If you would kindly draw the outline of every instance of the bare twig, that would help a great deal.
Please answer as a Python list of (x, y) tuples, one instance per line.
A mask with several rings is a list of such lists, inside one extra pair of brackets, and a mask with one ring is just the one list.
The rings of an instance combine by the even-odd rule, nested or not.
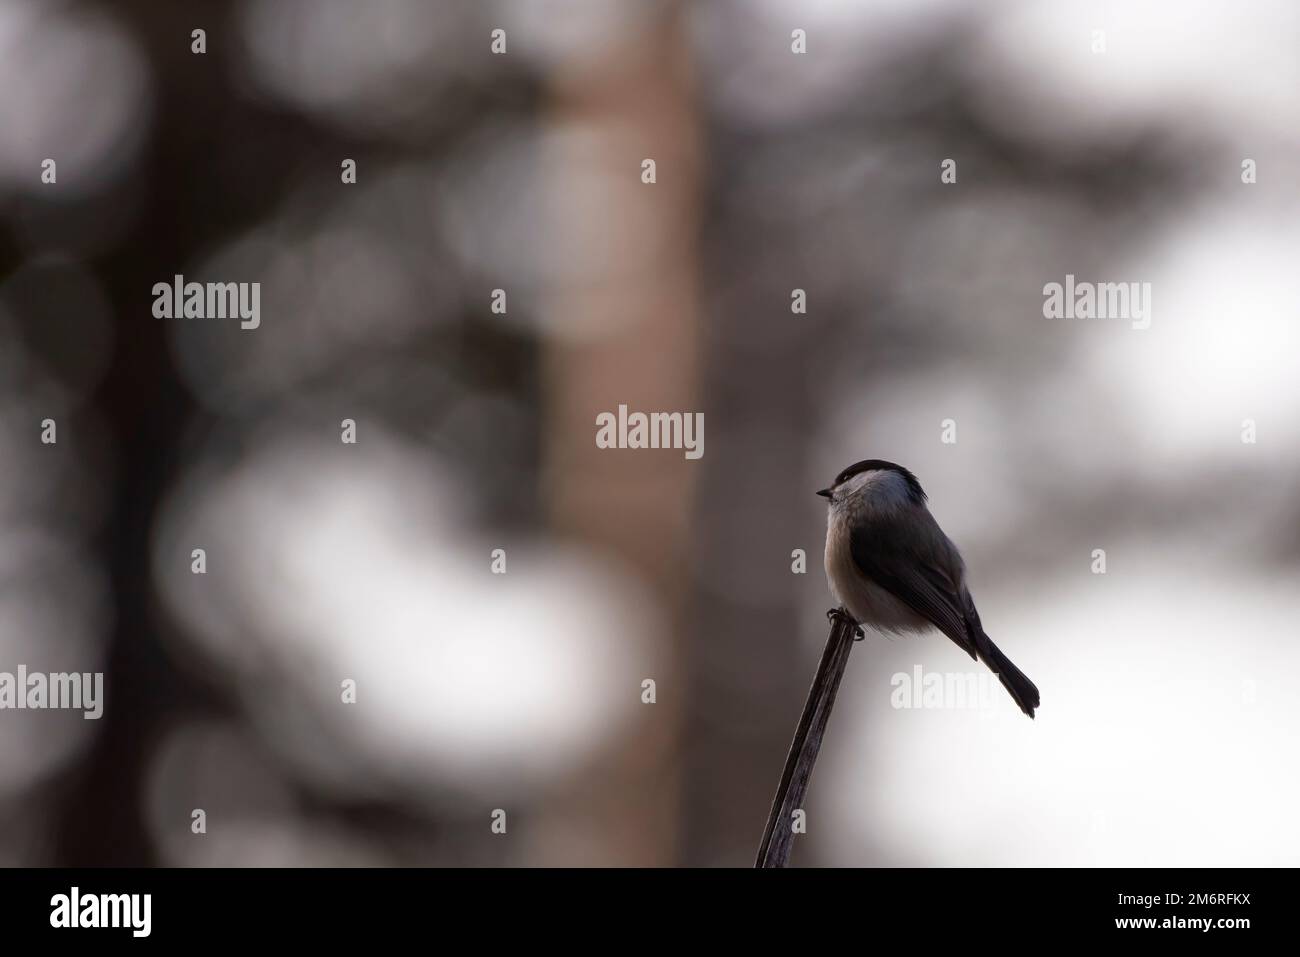
[(832, 628), (793, 739), (755, 863), (756, 868), (787, 867), (793, 840), (793, 812), (802, 806), (837, 692), (854, 640), (855, 626), (846, 616), (833, 617)]

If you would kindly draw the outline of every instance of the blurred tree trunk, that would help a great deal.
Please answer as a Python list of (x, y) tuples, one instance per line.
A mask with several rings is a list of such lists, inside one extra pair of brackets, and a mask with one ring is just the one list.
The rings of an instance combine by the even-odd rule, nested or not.
[[(655, 636), (657, 702), (599, 765), (600, 787), (589, 787), (581, 774), (543, 809), (538, 833), (579, 835), (581, 840), (556, 840), (539, 856), (549, 864), (668, 865), (677, 862), (681, 781), (678, 741), (685, 698), (679, 636), (685, 633), (692, 539), (689, 519), (699, 461), (687, 461), (680, 450), (603, 450), (595, 446), (596, 416), (626, 403), (630, 410), (698, 411), (699, 317), (696, 282), (697, 201), (700, 158), (689, 52), (679, 13), (672, 8), (659, 23), (636, 24), (632, 33), (552, 73), (548, 121), (556, 131), (549, 159), (556, 267), (544, 309), (552, 327), (582, 331), (546, 337), (544, 482), (554, 532), (614, 553), (639, 572), (651, 589), (665, 630)], [(656, 183), (642, 182), (644, 159), (656, 161)]]

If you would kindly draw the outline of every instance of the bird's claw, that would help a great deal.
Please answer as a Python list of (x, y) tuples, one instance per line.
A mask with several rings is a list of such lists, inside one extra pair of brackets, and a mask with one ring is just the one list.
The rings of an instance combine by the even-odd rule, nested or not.
[(842, 608), (837, 607), (829, 610), (826, 614), (828, 620), (834, 622), (844, 622), (852, 627), (855, 635), (854, 641), (861, 641), (865, 636), (864, 632), (860, 625)]

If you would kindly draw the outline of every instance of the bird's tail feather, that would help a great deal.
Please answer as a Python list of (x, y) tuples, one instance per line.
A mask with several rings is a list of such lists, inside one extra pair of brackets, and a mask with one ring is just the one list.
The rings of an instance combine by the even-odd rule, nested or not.
[(995, 673), (1022, 711), (1032, 719), (1040, 701), (1039, 691), (1033, 682), (1018, 668), (1007, 657), (981, 629), (977, 632), (975, 644), (980, 658)]

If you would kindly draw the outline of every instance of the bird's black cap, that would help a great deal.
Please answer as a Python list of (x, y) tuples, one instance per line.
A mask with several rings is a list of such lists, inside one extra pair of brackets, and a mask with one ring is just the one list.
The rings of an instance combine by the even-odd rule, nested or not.
[(926, 500), (926, 494), (915, 475), (905, 467), (889, 461), (876, 459), (867, 459), (854, 463), (839, 473), (831, 485), (832, 488), (860, 473), (867, 471), (894, 471), (904, 478), (912, 498), (917, 504), (924, 504)]

